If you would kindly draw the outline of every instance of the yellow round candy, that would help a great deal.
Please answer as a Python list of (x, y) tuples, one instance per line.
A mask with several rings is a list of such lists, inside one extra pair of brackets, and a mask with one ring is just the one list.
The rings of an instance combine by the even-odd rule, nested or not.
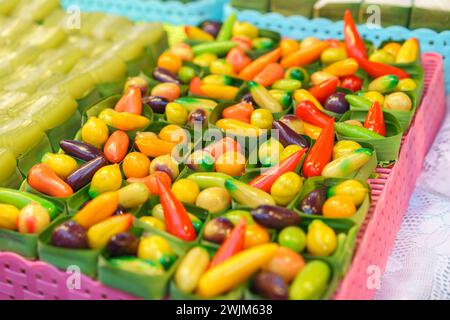
[(104, 121), (96, 117), (90, 117), (86, 123), (83, 126), (81, 130), (81, 136), (83, 141), (96, 147), (99, 148), (106, 142), (109, 136), (109, 130), (107, 126)]
[(375, 62), (387, 64), (391, 64), (395, 63), (395, 57), (393, 56), (388, 52), (384, 50), (377, 50), (372, 54), (370, 55), (369, 60)]
[(308, 232), (306, 238), (306, 243), (307, 251), (311, 254), (315, 256), (329, 256), (335, 251), (337, 244), (337, 237), (335, 231), (332, 229), (321, 220), (315, 220), (309, 225)]
[(17, 229), (17, 217), (19, 216), (20, 210), (14, 206), (13, 205), (5, 204), (0, 203), (0, 228), (2, 229), (15, 230)]
[(154, 236), (143, 237), (139, 244), (137, 256), (142, 259), (158, 260), (164, 255), (169, 254), (173, 254), (173, 250), (169, 243), (166, 239), (162, 237), (157, 235), (152, 235)]
[(200, 192), (198, 185), (195, 182), (191, 180), (185, 179), (181, 179), (177, 181), (172, 185), (172, 191), (177, 199), (183, 202), (190, 204), (194, 204)]
[(232, 35), (235, 36), (245, 36), (251, 39), (257, 38), (259, 34), (259, 30), (255, 26), (248, 22), (242, 22), (238, 21), (234, 23), (232, 31)]
[(209, 69), (212, 74), (225, 75), (233, 75), (235, 74), (234, 67), (230, 64), (227, 63), (226, 60), (222, 59), (217, 59), (219, 60), (212, 61), (209, 67)]
[(212, 62), (218, 59), (218, 58), (215, 54), (209, 53), (205, 53), (197, 56), (193, 59), (193, 63), (203, 67), (209, 67)]
[(371, 101), (372, 103), (376, 101), (378, 101), (382, 107), (385, 99), (383, 95), (380, 93), (376, 91), (369, 91), (363, 94), (363, 96), (367, 99)]
[(391, 42), (384, 45), (383, 50), (387, 52), (393, 56), (394, 57), (396, 57), (401, 47), (402, 46), (398, 43), (395, 42)]
[(251, 117), (251, 124), (261, 129), (270, 129), (274, 120), (273, 115), (269, 110), (265, 109), (257, 109), (252, 112)]
[(162, 231), (166, 231), (166, 227), (164, 222), (157, 218), (149, 216), (146, 216), (139, 218), (139, 222), (140, 221), (146, 225), (151, 227)]
[(363, 147), (358, 143), (354, 141), (346, 140), (341, 140), (336, 143), (333, 149), (333, 160), (337, 159), (357, 149), (359, 149)]
[(172, 72), (173, 73), (177, 73), (179, 69), (180, 69), (182, 65), (182, 61), (180, 57), (173, 53), (169, 52), (165, 52), (159, 57), (157, 62), (157, 66), (163, 68)]
[(159, 137), (160, 139), (168, 142), (177, 143), (175, 144), (181, 143), (187, 140), (187, 138), (186, 131), (181, 128), (180, 126), (173, 124), (165, 126), (161, 131), (160, 130)]
[(335, 218), (348, 218), (352, 216), (356, 213), (356, 207), (351, 197), (343, 195), (336, 195), (326, 200), (323, 206), (322, 211), (324, 217)]
[(156, 204), (152, 209), (151, 213), (153, 217), (154, 217), (164, 222), (165, 220), (164, 212), (163, 208), (161, 204)]
[(207, 210), (212, 213), (218, 213), (230, 208), (231, 204), (231, 198), (229, 194), (226, 189), (219, 187), (211, 187), (205, 189), (201, 191), (196, 200), (196, 206)]
[(355, 205), (355, 206), (359, 206), (363, 202), (365, 198), (368, 193), (368, 189), (362, 183), (358, 181), (353, 179), (349, 179), (329, 189), (328, 196), (333, 196), (337, 195), (350, 197)]
[(386, 96), (384, 103), (384, 108), (390, 110), (400, 110), (407, 111), (411, 110), (412, 106), (412, 102), (409, 96), (406, 94), (402, 92), (396, 92)]
[(409, 78), (404, 78), (406, 79), (401, 79), (398, 84), (396, 90), (401, 91), (412, 91), (416, 89), (417, 85), (415, 81), (413, 79)]
[(51, 153), (47, 153), (42, 157), (42, 162), (48, 165), (60, 178), (65, 180), (65, 179), (79, 167), (75, 159), (70, 156), (65, 154)]
[(171, 102), (173, 103), (167, 103), (165, 113), (167, 121), (170, 123), (178, 125), (185, 125), (188, 119), (188, 113), (186, 109), (180, 104)]
[(288, 145), (282, 152), (280, 155), (280, 161), (282, 161), (286, 159), (293, 154), (303, 149), (300, 146), (296, 145)]
[(271, 188), (270, 192), (276, 203), (280, 205), (284, 206), (290, 203), (296, 196), (300, 191), (303, 185), (303, 181), (301, 177), (297, 173), (293, 172), (287, 172), (280, 176), (274, 183)]
[(22, 208), (17, 218), (17, 224), (19, 233), (35, 234), (41, 231), (50, 224), (50, 218), (49, 214), (46, 209), (37, 203), (31, 202), (31, 203)]
[(227, 174), (231, 176), (236, 177), (242, 175), (245, 170), (246, 162), (246, 157), (239, 152), (235, 151), (227, 151), (220, 156), (217, 160), (215, 164), (215, 171), (218, 172)]
[(143, 178), (149, 175), (150, 159), (142, 153), (138, 152), (130, 152), (124, 159), (122, 165), (122, 169), (126, 178)]

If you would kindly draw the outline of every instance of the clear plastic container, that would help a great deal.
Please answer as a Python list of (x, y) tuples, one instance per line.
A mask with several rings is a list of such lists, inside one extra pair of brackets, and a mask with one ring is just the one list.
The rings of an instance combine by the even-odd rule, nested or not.
[(67, 93), (55, 91), (38, 95), (28, 100), (24, 103), (14, 108), (9, 114), (13, 117), (19, 117), (31, 119), (41, 126), (41, 128), (45, 131), (52, 129), (66, 122), (73, 114), (77, 108), (77, 102)]
[(43, 129), (35, 122), (33, 120), (25, 118), (17, 118), (13, 119), (3, 118), (0, 115), (0, 147), (6, 148), (12, 151), (17, 158), (28, 152), (41, 141), (45, 136)]
[(34, 21), (40, 22), (46, 18), (51, 12), (59, 7), (59, 0), (33, 0), (31, 1), (20, 1), (20, 3), (17, 7), (12, 14), (13, 16), (22, 18), (25, 17), (30, 18)]

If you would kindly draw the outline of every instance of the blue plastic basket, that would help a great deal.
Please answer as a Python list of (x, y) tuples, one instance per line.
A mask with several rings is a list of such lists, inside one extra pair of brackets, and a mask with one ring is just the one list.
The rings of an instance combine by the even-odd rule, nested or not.
[(196, 25), (203, 21), (208, 19), (221, 20), (223, 13), (223, 6), (229, 0), (199, 0), (186, 3), (175, 1), (143, 0), (62, 0), (61, 3), (66, 8), (70, 6), (77, 6), (83, 11), (98, 11), (125, 16), (134, 21), (153, 21), (164, 22), (178, 25), (185, 24)]
[[(288, 17), (275, 13), (269, 13), (263, 14), (255, 11), (247, 10), (236, 10), (229, 5), (225, 5), (224, 12), (225, 17), (236, 11), (239, 20), (250, 22), (261, 28), (269, 29), (280, 32), (284, 36), (300, 39), (310, 36), (314, 36), (322, 39), (331, 38), (343, 38), (343, 21), (334, 22), (330, 20), (322, 18), (317, 18), (311, 20), (301, 16), (292, 16)], [(395, 40), (403, 40), (412, 37), (416, 37), (420, 40), (422, 52), (436, 52), (440, 54), (444, 57), (444, 62), (446, 85), (446, 91), (450, 94), (450, 31), (445, 31), (438, 33), (429, 29), (420, 29), (410, 30), (403, 27), (395, 26), (374, 29), (364, 25), (360, 25), (358, 29), (363, 37), (371, 41), (376, 45), (390, 39)]]

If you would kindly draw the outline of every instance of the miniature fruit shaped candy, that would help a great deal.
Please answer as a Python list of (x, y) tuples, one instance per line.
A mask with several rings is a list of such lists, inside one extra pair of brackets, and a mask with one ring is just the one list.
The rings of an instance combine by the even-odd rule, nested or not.
[(187, 134), (186, 131), (179, 126), (177, 125), (171, 124), (162, 128), (158, 135), (161, 140), (170, 142), (178, 144), (183, 143), (188, 140)]
[(244, 249), (244, 245), (246, 238), (246, 231), (247, 231), (245, 219), (241, 219), (233, 228), (222, 244), (220, 246), (218, 250), (213, 257), (211, 263), (209, 267), (212, 268), (222, 263), (234, 255), (240, 252)]
[(146, 128), (150, 124), (150, 120), (147, 117), (126, 112), (118, 112), (112, 109), (105, 109), (97, 116), (102, 120), (108, 125), (116, 129), (124, 131), (128, 131), (141, 130)]
[(90, 227), (87, 233), (87, 236), (89, 247), (93, 249), (99, 249), (105, 247), (111, 237), (119, 233), (125, 232), (131, 228), (133, 221), (133, 215), (129, 214), (122, 215), (110, 217)]
[(285, 79), (291, 79), (300, 81), (303, 84), (305, 84), (309, 82), (309, 75), (307, 71), (303, 68), (299, 67), (290, 67), (292, 68), (287, 69), (285, 73)]
[(166, 173), (173, 181), (179, 175), (179, 171), (178, 164), (173, 158), (171, 155), (167, 154), (168, 155), (164, 155), (157, 157), (151, 162), (150, 167), (150, 174), (152, 174), (156, 172), (157, 171), (161, 171)]
[(135, 143), (140, 152), (149, 157), (155, 158), (159, 156), (164, 155), (170, 154), (172, 150), (176, 144), (172, 142), (166, 141), (159, 139), (155, 133), (151, 132), (138, 132), (135, 139)]
[(402, 45), (396, 42), (390, 42), (386, 44), (385, 44), (382, 49), (387, 52), (391, 54), (392, 56), (396, 57)]
[(213, 41), (214, 37), (210, 34), (203, 30), (197, 27), (191, 26), (185, 26), (184, 29), (185, 33), (188, 38), (188, 39), (200, 41)]
[(97, 197), (99, 194), (110, 191), (117, 191), (121, 187), (122, 183), (122, 175), (118, 164), (114, 164), (112, 165), (104, 166), (97, 171), (93, 176), (89, 190), (89, 197), (93, 198)]
[(42, 162), (50, 167), (61, 179), (65, 179), (72, 173), (77, 169), (78, 165), (75, 159), (70, 156), (65, 154), (55, 153), (51, 153), (47, 152), (42, 158)]
[(188, 126), (193, 129), (201, 129), (206, 127), (208, 123), (208, 112), (202, 109), (195, 109), (188, 114), (187, 123)]
[(200, 28), (204, 31), (208, 33), (215, 38), (217, 37), (221, 29), (222, 23), (220, 22), (210, 20), (206, 20), (208, 21), (205, 21), (200, 24)]
[(286, 283), (290, 283), (304, 266), (305, 264), (304, 258), (294, 251), (286, 247), (280, 246), (277, 250), (275, 254), (268, 264), (263, 267), (263, 270), (276, 274), (279, 276), (281, 276)]
[(216, 122), (216, 126), (220, 129), (224, 130), (226, 132), (236, 135), (243, 136), (256, 137), (261, 135), (265, 131), (256, 126), (240, 121), (232, 119), (221, 119)]
[(341, 92), (337, 92), (332, 94), (326, 99), (324, 106), (325, 109), (329, 111), (342, 114), (349, 110), (349, 104), (346, 100), (345, 97), (345, 93)]
[(14, 206), (13, 205), (0, 203), (0, 229), (15, 230), (17, 229), (17, 219), (19, 215), (20, 210)]
[(206, 223), (205, 228), (203, 232), (205, 241), (213, 242), (219, 244), (221, 244), (227, 237), (230, 233), (233, 228), (233, 223), (225, 217), (218, 217), (212, 219)]
[(175, 273), (175, 283), (178, 289), (185, 293), (191, 293), (195, 291), (198, 285), (198, 283), (202, 275), (207, 269), (209, 265), (210, 261), (209, 255), (206, 249), (200, 246), (196, 246), (188, 251), (181, 261)]
[(379, 105), (383, 105), (385, 97), (384, 99), (384, 96), (382, 94), (376, 91), (369, 91), (364, 93), (363, 92), (363, 97), (372, 102), (373, 104), (376, 100), (377, 101), (381, 104)]
[(130, 87), (126, 93), (120, 99), (115, 106), (114, 110), (118, 112), (124, 112), (133, 114), (138, 115), (142, 115), (142, 94), (140, 89), (136, 87)]
[(324, 128), (328, 124), (331, 119), (331, 117), (320, 111), (312, 102), (308, 100), (304, 100), (299, 103), (296, 107), (295, 112), (298, 117), (305, 122)]
[(300, 228), (296, 226), (288, 226), (281, 231), (278, 236), (278, 242), (280, 246), (289, 248), (295, 252), (299, 253), (303, 251), (306, 245), (306, 235), (304, 231)]
[[(250, 37), (245, 36), (241, 35), (243, 36), (233, 36), (231, 40), (233, 42), (237, 44), (237, 47), (243, 50), (244, 50), (244, 52), (250, 51), (252, 48), (252, 39), (248, 38)], [(251, 61), (250, 62), (251, 64)]]
[(184, 66), (180, 68), (177, 74), (179, 78), (183, 83), (188, 84), (190, 83), (192, 79), (196, 77), (196, 70), (193, 68), (188, 66)]
[(146, 177), (149, 173), (150, 161), (148, 157), (142, 153), (138, 152), (132, 152), (127, 154), (123, 161), (122, 166), (123, 171), (126, 178), (142, 178)]
[(102, 155), (102, 151), (98, 149), (93, 146), (79, 141), (71, 140), (63, 140), (60, 142), (60, 146), (63, 151), (69, 155), (74, 157), (85, 161), (89, 161), (101, 155)]
[(253, 98), (260, 108), (266, 109), (272, 112), (272, 113), (281, 112), (283, 109), (279, 102), (274, 98), (270, 94), (263, 86), (258, 83), (254, 81), (249, 81), (248, 85)]
[(27, 181), (30, 186), (34, 189), (45, 194), (56, 197), (67, 197), (73, 194), (73, 190), (71, 186), (65, 182), (59, 177), (56, 174), (47, 164), (41, 163), (43, 164), (38, 164), (32, 167), (28, 173)]
[(303, 101), (308, 100), (314, 104), (319, 110), (323, 110), (324, 109), (320, 102), (308, 91), (304, 89), (299, 89), (295, 91), (294, 92), (293, 97), (296, 102), (299, 103)]
[(185, 203), (192, 204), (194, 204), (200, 192), (198, 185), (193, 181), (191, 180), (185, 179), (181, 179), (179, 180), (178, 180), (173, 184), (171, 189), (177, 199)]
[(134, 77), (132, 77), (128, 78), (124, 86), (124, 93), (127, 93), (131, 87), (139, 88), (141, 92), (141, 97), (143, 97), (147, 95), (148, 91), (148, 84), (146, 79), (142, 77), (138, 76)]
[(222, 154), (226, 152), (233, 151), (242, 153), (242, 149), (241, 145), (237, 141), (232, 138), (228, 137), (225, 137), (213, 143), (202, 149), (208, 152), (216, 159), (218, 159)]
[(272, 196), (265, 192), (259, 189), (250, 186), (244, 183), (234, 179), (227, 179), (225, 182), (225, 187), (233, 199), (240, 204), (245, 205), (251, 208), (255, 208), (261, 205), (275, 205), (275, 201)]
[(255, 222), (249, 212), (245, 210), (232, 210), (225, 213), (224, 217), (229, 220), (235, 225), (243, 218), (246, 220), (247, 225), (251, 225), (256, 223)]
[(131, 178), (127, 179), (128, 184), (129, 183), (144, 183), (146, 186), (149, 193), (153, 195), (158, 195), (159, 193), (159, 189), (157, 185), (156, 180), (157, 178), (162, 181), (162, 182), (167, 188), (171, 188), (172, 181), (171, 177), (165, 172), (161, 171), (156, 171), (151, 174), (143, 178)]
[(202, 190), (197, 197), (195, 204), (199, 207), (207, 210), (212, 213), (218, 213), (227, 209), (231, 206), (231, 198), (228, 192), (224, 188), (216, 187), (213, 187)]
[(403, 43), (396, 56), (395, 63), (411, 63), (417, 60), (419, 53), (419, 43), (417, 39), (418, 38), (410, 38)]
[(300, 216), (296, 213), (288, 209), (282, 207), (266, 205), (262, 205), (257, 208), (250, 211), (250, 213), (255, 221), (266, 228), (279, 230), (291, 225), (296, 225), (300, 224)]
[(174, 195), (171, 190), (164, 185), (158, 177), (156, 181), (159, 191), (160, 201), (162, 205), (164, 214), (164, 220), (166, 224), (168, 232), (173, 235), (185, 241), (194, 241), (197, 236), (194, 228), (190, 220), (186, 210), (182, 204)]
[(186, 163), (187, 167), (194, 171), (199, 172), (210, 172), (214, 170), (214, 164), (215, 160), (213, 156), (207, 151), (203, 150), (198, 150), (191, 153), (186, 161)]
[(248, 57), (243, 49), (239, 47), (234, 47), (236, 48), (231, 49), (227, 55), (226, 60), (228, 64), (233, 66), (234, 70), (235, 73), (239, 73), (242, 70), (253, 61)]
[(332, 47), (325, 49), (321, 54), (320, 59), (323, 64), (330, 64), (343, 60), (347, 58), (347, 54), (345, 48), (341, 47)]
[(21, 209), (18, 215), (17, 220), (17, 228), (20, 233), (26, 233), (33, 234), (38, 233), (48, 226), (50, 222), (50, 218), (49, 214), (46, 209), (37, 203), (32, 202), (26, 206)]
[(202, 67), (209, 67), (213, 61), (217, 60), (218, 59), (217, 55), (216, 55), (212, 53), (204, 53), (199, 55), (198, 56), (197, 54), (193, 60), (193, 63)]
[(267, 37), (258, 37), (260, 38), (253, 39), (252, 44), (253, 49), (258, 50), (262, 50), (273, 49), (276, 45), (275, 41), (271, 38)]
[(83, 249), (88, 248), (87, 235), (87, 231), (81, 226), (73, 220), (69, 220), (64, 222), (56, 227), (53, 231), (51, 235), (51, 242), (54, 246), (71, 249)]
[(289, 289), (289, 299), (294, 300), (317, 300), (321, 298), (328, 284), (329, 280), (331, 276), (331, 272), (330, 268), (327, 263), (319, 260), (314, 260), (307, 263), (297, 275)]
[(118, 192), (106, 192), (93, 199), (76, 214), (72, 219), (83, 227), (87, 229), (96, 224), (102, 221), (112, 215), (116, 210), (118, 206)]
[(204, 94), (209, 98), (217, 100), (235, 100), (239, 90), (239, 88), (233, 86), (219, 85), (206, 85), (206, 84), (201, 86), (201, 89)]
[(283, 278), (274, 273), (270, 272), (259, 272), (254, 278), (251, 286), (251, 290), (264, 298), (272, 300), (286, 300), (288, 297), (288, 287), (286, 283)]
[(142, 259), (154, 260), (158, 261), (164, 265), (166, 261), (169, 262), (175, 258), (175, 254), (171, 246), (168, 241), (164, 238), (160, 236), (156, 235), (152, 235), (143, 237), (140, 242), (138, 248), (137, 256)]
[(180, 69), (182, 65), (182, 61), (178, 56), (174, 54), (169, 52), (165, 52), (158, 58), (157, 65), (158, 67), (163, 68), (172, 72), (175, 73)]
[(235, 75), (234, 68), (232, 65), (228, 64), (226, 60), (224, 59), (219, 59), (212, 61), (209, 66), (209, 71), (213, 74), (224, 75), (228, 75), (232, 76)]
[(321, 83), (330, 79), (337, 78), (336, 76), (326, 72), (322, 71), (315, 71), (311, 76), (311, 84), (314, 85), (318, 85)]
[(330, 227), (320, 220), (313, 220), (309, 226), (306, 238), (306, 247), (309, 253), (316, 256), (323, 256), (323, 257), (331, 255), (335, 251), (337, 244), (337, 240), (336, 233)]
[[(301, 87), (301, 83), (299, 81), (293, 80), (288, 80), (284, 79), (278, 81), (273, 85), (271, 90), (269, 90), (270, 95), (278, 101), (283, 108), (289, 108), (292, 104), (293, 99), (290, 91), (286, 91), (280, 88), (288, 88)], [(262, 109), (260, 110), (264, 110), (266, 109)]]
[(151, 92), (151, 95), (161, 97), (167, 99), (167, 101), (172, 102), (178, 98), (180, 98), (179, 97), (181, 93), (180, 88), (177, 84), (171, 83), (160, 83), (153, 88)]
[(97, 171), (108, 164), (108, 162), (104, 156), (100, 156), (96, 158), (87, 162), (82, 165), (70, 175), (66, 179), (67, 184), (71, 186), (74, 191), (77, 191), (89, 183)]
[(219, 156), (215, 164), (215, 171), (217, 172), (226, 174), (230, 176), (236, 177), (241, 175), (245, 170), (246, 160), (245, 156), (241, 153), (236, 151), (228, 151)]
[(125, 256), (124, 257), (112, 258), (107, 261), (112, 267), (127, 271), (133, 273), (145, 276), (160, 276), (164, 274), (164, 269), (160, 262), (155, 261), (140, 259), (135, 257)]
[(119, 205), (126, 209), (131, 209), (136, 208), (144, 204), (148, 200), (149, 194), (147, 187), (144, 183), (137, 182), (135, 183), (131, 183), (119, 189), (117, 192), (119, 199)]
[(368, 189), (360, 182), (356, 180), (350, 179), (330, 188), (328, 191), (328, 197), (330, 198), (334, 196), (346, 196), (352, 199), (355, 206), (359, 206), (363, 202), (365, 198), (368, 193)]
[[(286, 93), (291, 92), (289, 91), (294, 91), (301, 88), (303, 86), (302, 85), (301, 81), (293, 79), (281, 79), (276, 81), (272, 84), (271, 88), (276, 90), (280, 90)], [(290, 105), (284, 105), (286, 107)], [(272, 91), (273, 90), (269, 91), (272, 92)]]
[(358, 143), (354, 141), (350, 140), (340, 140), (334, 145), (333, 150), (333, 160), (335, 160), (358, 149), (362, 148), (362, 146)]
[(257, 224), (254, 224), (247, 226), (245, 230), (245, 237), (244, 248), (246, 249), (264, 244), (270, 242), (270, 236), (267, 230), (263, 227)]
[(299, 135), (304, 134), (304, 122), (295, 115), (290, 115), (292, 114), (288, 115), (284, 115), (279, 121), (280, 121), (285, 124), (296, 133)]
[(369, 91), (376, 91), (384, 94), (393, 91), (396, 87), (398, 85), (399, 79), (397, 76), (393, 75), (387, 75), (376, 78), (371, 83), (370, 81), (368, 88)]
[(381, 50), (377, 50), (369, 56), (369, 61), (382, 63), (385, 64), (394, 64), (395, 62), (395, 57), (393, 56), (388, 52), (382, 49)]
[(225, 108), (222, 112), (222, 117), (224, 118), (228, 118), (238, 120), (243, 122), (250, 123), (250, 119), (254, 110), (253, 106), (250, 104), (243, 102), (242, 102), (235, 105)]
[(406, 94), (402, 92), (397, 92), (387, 95), (385, 98), (383, 107), (386, 109), (391, 110), (395, 110), (410, 111), (412, 107), (412, 103), (410, 97)]
[(136, 256), (137, 252), (139, 241), (134, 234), (127, 232), (121, 232), (123, 233), (118, 233), (111, 237), (107, 243), (106, 248), (111, 257), (132, 256)]
[(328, 97), (335, 92), (339, 82), (339, 80), (336, 76), (332, 78), (328, 79), (310, 88), (309, 91), (322, 105)]
[(236, 21), (233, 25), (232, 31), (232, 35), (235, 36), (241, 36), (243, 35), (248, 37), (252, 39), (258, 37), (259, 31), (257, 27), (248, 22), (244, 22)]
[(356, 213), (356, 208), (354, 203), (351, 197), (343, 195), (339, 195), (337, 196), (333, 196), (328, 199), (323, 206), (323, 216), (333, 218), (348, 218), (352, 216)]
[(276, 63), (270, 63), (260, 72), (253, 78), (253, 82), (254, 81), (263, 86), (266, 87), (272, 86), (275, 82), (281, 79), (283, 79), (284, 75), (284, 70), (282, 66), (280, 64)]
[(369, 110), (366, 116), (366, 118), (364, 124), (364, 128), (365, 128), (382, 136), (386, 136), (386, 129), (385, 125), (383, 112), (380, 105), (377, 101), (375, 101)]
[(405, 78), (400, 80), (396, 88), (397, 91), (412, 91), (416, 89), (417, 88), (417, 84), (416, 83), (413, 79), (409, 78)]
[(194, 181), (199, 187), (201, 191), (202, 190), (212, 187), (219, 187), (224, 188), (225, 181), (231, 177), (228, 175), (221, 173), (212, 172), (208, 173), (195, 173), (188, 176), (187, 179)]
[(181, 105), (177, 103), (168, 103), (165, 109), (165, 115), (168, 122), (174, 124), (179, 125), (185, 125), (188, 119), (188, 113), (186, 109)]
[(305, 38), (300, 45), (300, 49), (289, 55), (285, 57), (281, 60), (281, 65), (285, 68), (297, 66), (302, 66), (307, 65), (319, 59), (320, 56), (323, 51), (328, 48), (330, 44), (326, 41), (314, 40), (313, 44), (310, 45), (311, 41), (305, 41)]
[(138, 220), (146, 226), (163, 231), (166, 231), (166, 226), (164, 222), (164, 221), (154, 217), (148, 216), (144, 216), (140, 218)]
[(361, 90), (362, 84), (362, 80), (358, 77), (354, 75), (351, 75), (343, 77), (341, 79), (340, 87), (343, 88), (350, 90), (354, 92)]
[(257, 246), (240, 252), (234, 255), (220, 264), (210, 269), (201, 276), (198, 287), (197, 292), (198, 295), (205, 298), (210, 298), (226, 292), (240, 284), (269, 261), (273, 256), (278, 246), (275, 244), (271, 243)]
[(96, 117), (90, 117), (86, 123), (83, 126), (81, 130), (81, 136), (83, 141), (96, 147), (99, 148), (106, 142), (109, 136), (109, 132), (108, 128), (104, 122), (100, 119)]
[[(282, 162), (288, 158), (292, 155), (304, 149), (297, 145), (288, 145), (283, 151), (280, 155), (280, 161)], [(306, 150), (305, 151), (306, 153)]]
[(157, 96), (147, 96), (142, 98), (142, 103), (150, 107), (154, 113), (163, 114), (166, 110), (166, 108), (169, 103), (169, 102), (165, 97)]
[(112, 163), (120, 163), (125, 157), (127, 153), (129, 145), (129, 138), (127, 134), (122, 131), (118, 130), (113, 132), (108, 139), (105, 144), (103, 150), (105, 156), (108, 161)]
[(298, 41), (294, 39), (285, 38), (280, 41), (280, 46), (282, 53), (282, 57), (285, 57), (291, 54), (296, 51), (300, 48), (300, 45)]
[(327, 198), (327, 189), (323, 187), (314, 190), (309, 193), (301, 202), (299, 208), (304, 214), (318, 215), (322, 214), (322, 209), (323, 205)]
[(300, 191), (303, 185), (303, 181), (301, 177), (297, 173), (293, 172), (287, 172), (278, 177), (278, 178), (273, 184), (270, 190), (270, 193), (274, 199), (277, 204), (284, 206), (290, 203), (296, 196)]
[(365, 148), (361, 148), (355, 150), (350, 153), (346, 154), (339, 158), (330, 162), (323, 168), (322, 172), (322, 176), (326, 177), (343, 178), (347, 177), (355, 172), (364, 166), (371, 159), (373, 152), (371, 149)]
[(315, 176), (319, 176), (326, 164), (328, 164), (331, 160), (334, 143), (334, 119), (331, 119), (327, 126), (323, 129), (319, 137), (307, 155), (304, 162), (302, 171), (304, 176), (308, 178)]
[(258, 157), (259, 161), (263, 167), (271, 167), (279, 163), (280, 159), (280, 155), (284, 149), (283, 145), (277, 140), (271, 138), (265, 142), (259, 147), (258, 152)]
[(362, 39), (356, 27), (356, 25), (351, 13), (350, 10), (346, 10), (344, 16), (344, 37), (346, 49), (349, 56), (356, 59), (367, 58), (367, 52), (364, 41)]
[(274, 119), (272, 114), (271, 111), (264, 109), (256, 109), (251, 113), (250, 120), (251, 125), (261, 129), (270, 129), (272, 125)]

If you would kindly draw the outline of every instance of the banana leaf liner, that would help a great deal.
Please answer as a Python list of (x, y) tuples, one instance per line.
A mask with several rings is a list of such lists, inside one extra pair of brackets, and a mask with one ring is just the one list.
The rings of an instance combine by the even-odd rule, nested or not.
[(31, 168), (36, 164), (40, 162), (40, 160), (45, 153), (53, 151), (51, 143), (47, 135), (44, 135), (40, 141), (34, 146), (25, 154), (21, 155), (18, 159), (18, 168), (22, 174), (22, 175), (26, 176)]
[[(98, 278), (100, 282), (110, 287), (115, 288), (145, 299), (149, 299), (153, 300), (157, 299), (161, 299), (167, 295), (168, 291), (168, 284), (176, 269), (180, 261), (180, 257), (185, 254), (184, 250), (179, 250), (179, 248), (175, 248), (175, 254), (177, 255), (177, 259), (168, 270), (161, 274), (151, 275), (146, 275), (122, 269), (111, 264), (109, 260), (110, 257), (106, 249), (102, 250), (98, 263)], [(139, 228), (135, 228), (134, 232), (136, 236), (140, 237), (143, 233), (143, 230)]]
[[(28, 259), (33, 260), (38, 258), (38, 240), (39, 234), (23, 234), (12, 230), (0, 229), (0, 251), (7, 251), (16, 253)], [(66, 215), (66, 207), (62, 202), (52, 199), (52, 202), (57, 206), (59, 213), (59, 217), (62, 217)], [(56, 218), (52, 221), (55, 221), (60, 218)]]
[(40, 260), (48, 263), (60, 269), (65, 270), (71, 266), (75, 266), (79, 267), (82, 273), (90, 277), (95, 278), (97, 273), (97, 264), (99, 255), (101, 250), (85, 249), (70, 249), (58, 247), (51, 244), (51, 236), (54, 229), (62, 223), (71, 219), (71, 216), (62, 216), (49, 225), (38, 237), (38, 252)]
[[(306, 254), (303, 255), (307, 263), (308, 262), (316, 260), (320, 260), (328, 264), (331, 270), (331, 276), (328, 283), (328, 286), (324, 292), (321, 299), (328, 300), (332, 298), (341, 280), (348, 270), (353, 254), (354, 249), (356, 242), (356, 238), (358, 230), (356, 225), (349, 230), (347, 234), (343, 233), (339, 233), (337, 236), (337, 247), (334, 253), (328, 257), (316, 257)], [(251, 280), (249, 285), (244, 293), (244, 298), (247, 300), (267, 300), (255, 293), (250, 289), (251, 285)]]
[[(83, 126), (91, 116), (98, 116), (102, 111), (109, 108), (113, 110), (116, 104), (120, 99), (122, 97), (119, 95), (115, 95), (106, 98), (101, 101), (84, 112), (82, 117), (82, 121), (81, 125)], [(141, 131), (145, 131), (151, 124), (153, 120), (153, 112), (151, 108), (145, 105), (143, 105), (142, 111), (142, 115), (150, 120), (150, 124), (146, 127), (139, 130), (128, 131), (126, 132), (132, 142), (133, 142), (137, 132)], [(109, 127), (111, 133), (117, 130), (117, 128)]]
[[(173, 278), (170, 283), (170, 300), (208, 300), (199, 296), (194, 293), (186, 293), (180, 290), (177, 286)], [(243, 284), (221, 295), (208, 299), (209, 300), (237, 300), (242, 299), (245, 288), (247, 283), (243, 283)], [(199, 245), (207, 250), (211, 259), (217, 251), (218, 247), (219, 246), (207, 244), (209, 243), (205, 243)], [(180, 260), (180, 263), (184, 257), (184, 255)]]
[[(399, 151), (401, 146), (402, 134), (403, 132), (400, 124), (396, 117), (383, 111), (386, 128), (386, 137), (381, 139), (362, 139), (349, 137), (336, 133), (338, 140), (351, 140), (360, 143), (367, 143), (373, 146), (376, 152), (377, 160), (380, 162), (386, 162), (395, 161), (398, 159)], [(359, 121), (363, 123), (365, 120), (367, 112), (365, 111), (347, 111), (340, 120), (340, 123), (350, 119)]]
[(16, 166), (14, 169), (9, 176), (9, 177), (2, 181), (0, 181), (0, 187), (3, 187), (17, 189), (19, 188), (23, 181), (23, 177), (18, 168)]
[[(206, 210), (189, 204), (183, 203), (184, 207), (186, 208), (187, 212), (199, 218), (202, 222), (202, 226), (197, 236), (196, 240), (189, 242), (180, 239), (172, 235), (165, 231), (160, 230), (149, 226), (138, 219), (135, 223), (135, 227), (142, 228), (146, 232), (162, 236), (170, 243), (173, 249), (177, 252), (186, 251), (197, 244), (198, 244), (202, 234), (204, 226), (209, 219), (209, 212)], [(141, 209), (137, 214), (138, 218), (145, 216), (151, 216), (151, 211), (155, 205), (160, 204), (159, 196), (151, 196), (147, 203), (143, 205)]]
[[(344, 225), (348, 229), (356, 225), (361, 226), (365, 219), (369, 210), (371, 201), (370, 194), (370, 186), (366, 181), (357, 179), (357, 180), (366, 187), (368, 191), (361, 205), (357, 209), (356, 213), (352, 217), (346, 218), (330, 218), (317, 215), (309, 215), (302, 212), (300, 208), (301, 201), (311, 192), (321, 187), (330, 188), (343, 182), (349, 179), (340, 178), (312, 177), (314, 178), (307, 179), (303, 186), (303, 188), (296, 198), (288, 205), (288, 208), (295, 211), (300, 214), (302, 220), (318, 219), (323, 221), (333, 228), (342, 228)], [(348, 231), (345, 228), (344, 231)]]

